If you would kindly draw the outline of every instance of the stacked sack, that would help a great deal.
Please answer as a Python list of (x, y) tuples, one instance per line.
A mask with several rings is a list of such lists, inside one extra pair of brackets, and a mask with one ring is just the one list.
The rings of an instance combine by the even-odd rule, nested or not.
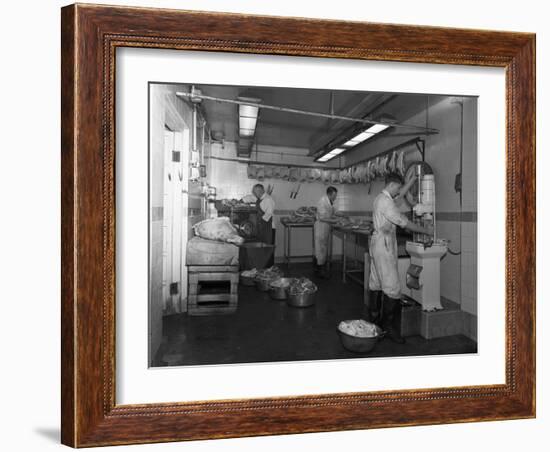
[(219, 217), (218, 218), (208, 219), (202, 221), (194, 225), (193, 228), (196, 236), (209, 240), (229, 243), (237, 245), (242, 245), (244, 242), (244, 238), (240, 236), (234, 226), (230, 222), (228, 217)]
[(195, 236), (187, 242), (187, 265), (238, 265), (239, 261), (239, 246), (244, 243), (244, 238), (239, 235), (236, 230), (227, 217), (220, 217), (201, 221), (193, 226)]

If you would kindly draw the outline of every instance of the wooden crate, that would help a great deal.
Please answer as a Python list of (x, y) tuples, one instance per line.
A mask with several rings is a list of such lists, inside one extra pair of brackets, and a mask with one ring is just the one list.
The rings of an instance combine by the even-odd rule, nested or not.
[[(205, 315), (228, 314), (236, 312), (238, 301), (238, 285), (239, 279), (238, 266), (188, 266), (188, 280), (189, 284), (188, 299), (188, 315)], [(205, 293), (201, 291), (201, 286), (218, 282), (228, 282), (228, 290), (218, 293)]]

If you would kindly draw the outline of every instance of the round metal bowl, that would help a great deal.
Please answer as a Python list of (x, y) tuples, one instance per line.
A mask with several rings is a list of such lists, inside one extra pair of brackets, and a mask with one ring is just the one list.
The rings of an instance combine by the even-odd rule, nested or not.
[(312, 292), (308, 292), (299, 294), (291, 294), (289, 291), (287, 302), (288, 305), (294, 307), (308, 307), (314, 305), (316, 300), (315, 299), (316, 291)]
[[(280, 278), (270, 282), (270, 286), (269, 290), (271, 298), (278, 300), (286, 300), (288, 297), (288, 292), (290, 284), (293, 282), (294, 278)], [(284, 286), (275, 286), (271, 285), (275, 282), (283, 282)]]
[(359, 337), (350, 335), (344, 332), (337, 328), (342, 344), (344, 348), (352, 352), (359, 353), (367, 353), (373, 350), (376, 344), (381, 337), (383, 337), (382, 331), (378, 328), (378, 335), (371, 337)]
[(245, 286), (255, 286), (256, 282), (256, 278), (254, 277), (240, 275), (240, 283)]
[(256, 286), (259, 291), (268, 292), (270, 289), (270, 283), (275, 279), (273, 278), (256, 278), (255, 280)]

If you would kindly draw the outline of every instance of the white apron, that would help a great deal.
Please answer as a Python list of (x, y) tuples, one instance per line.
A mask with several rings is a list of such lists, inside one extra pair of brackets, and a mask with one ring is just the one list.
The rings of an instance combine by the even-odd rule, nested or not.
[(316, 220), (314, 224), (314, 238), (315, 256), (317, 261), (317, 265), (325, 265), (329, 251), (331, 225), (320, 220), (333, 218), (335, 212), (335, 208), (331, 203), (327, 195), (324, 195), (317, 204)]
[(401, 290), (398, 271), (398, 257), (396, 233), (396, 225), (403, 227), (407, 224), (408, 220), (398, 209), (388, 192), (384, 190), (376, 197), (373, 206), (373, 221), (374, 231), (371, 238), (369, 250), (371, 257), (371, 265), (369, 279), (369, 286), (370, 290), (381, 290), (387, 295), (392, 298), (400, 298), (401, 294)]

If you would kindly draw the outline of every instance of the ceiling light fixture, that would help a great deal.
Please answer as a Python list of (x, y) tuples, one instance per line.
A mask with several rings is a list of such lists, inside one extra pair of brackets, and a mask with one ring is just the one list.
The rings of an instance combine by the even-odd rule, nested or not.
[(372, 134), (376, 134), (381, 132), (385, 130), (390, 126), (386, 124), (374, 124), (365, 131)]
[(342, 153), (347, 149), (344, 148), (335, 148), (329, 152), (325, 154), (321, 157), (317, 159), (317, 161), (322, 162), (326, 162), (334, 158)]
[(395, 122), (396, 120), (393, 116), (385, 115), (378, 118), (379, 121), (384, 121), (384, 123), (374, 123), (365, 128), (358, 133), (356, 131), (354, 136), (346, 138), (348, 140), (339, 145), (340, 147), (332, 149), (333, 150), (324, 153), (319, 157), (314, 160), (320, 162), (327, 162), (341, 153), (349, 150), (391, 127), (391, 123)]
[[(239, 104), (238, 108), (239, 120), (239, 136), (247, 138), (253, 137), (254, 135), (258, 119), (259, 107), (256, 105)], [(239, 97), (238, 99), (241, 101), (247, 101), (256, 104), (260, 102), (260, 99), (253, 98)]]
[(375, 135), (375, 133), (373, 133), (365, 131), (360, 133), (349, 140), (343, 144), (343, 146), (348, 147), (352, 147), (364, 141), (365, 141)]

